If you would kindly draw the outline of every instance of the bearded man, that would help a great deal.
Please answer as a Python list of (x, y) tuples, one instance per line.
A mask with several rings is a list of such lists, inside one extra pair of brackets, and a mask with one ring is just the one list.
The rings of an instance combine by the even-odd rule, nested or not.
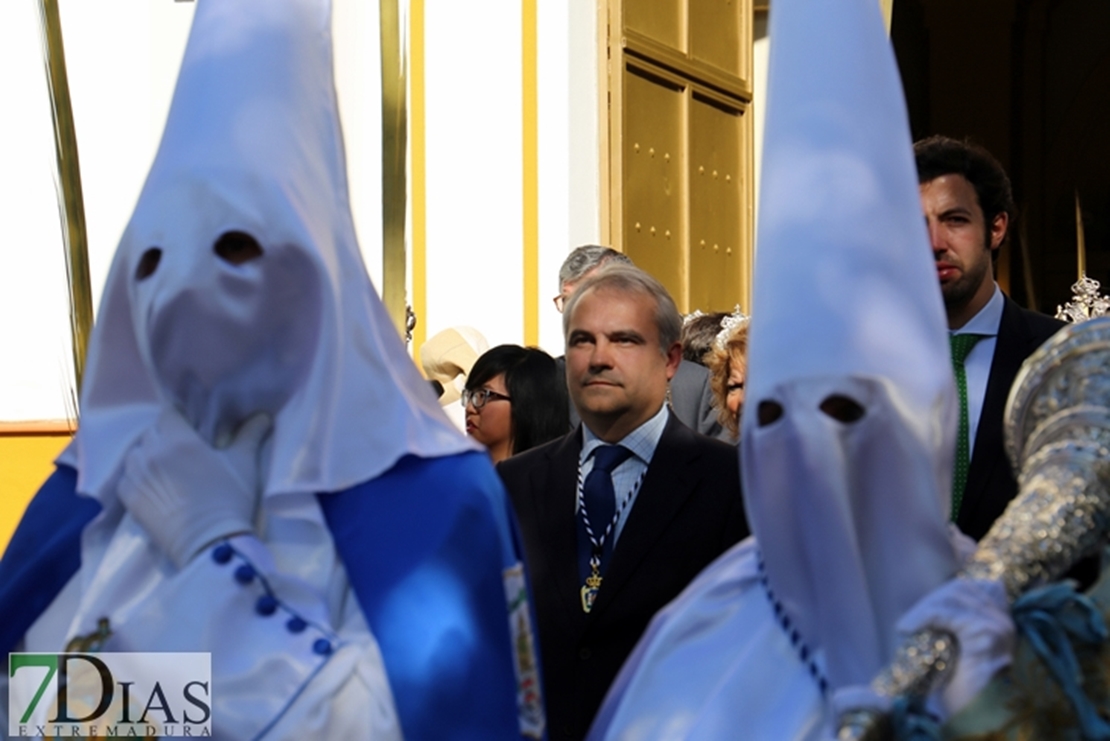
[(916, 143), (914, 148), (924, 214), (945, 306), (961, 407), (951, 517), (962, 531), (978, 541), (1017, 493), (1016, 479), (1003, 450), (1002, 417), (1009, 390), (1023, 361), (1064, 323), (1021, 307), (1003, 293), (994, 280), (992, 265), (1015, 217), (1009, 178), (997, 160), (981, 146), (936, 135)]

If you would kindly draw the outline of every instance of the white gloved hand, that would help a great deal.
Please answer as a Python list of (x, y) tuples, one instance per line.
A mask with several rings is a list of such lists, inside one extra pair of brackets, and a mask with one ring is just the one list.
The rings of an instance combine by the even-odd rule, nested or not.
[(946, 630), (956, 636), (959, 644), (959, 653), (954, 671), (949, 680), (934, 695), (934, 704), (947, 718), (969, 704), (987, 685), (996, 673), (1011, 663), (1015, 642), (1015, 627), (1012, 620), (1010, 605), (1001, 582), (957, 577), (925, 596), (900, 619), (896, 627), (901, 634), (909, 635), (927, 628)]
[(174, 409), (163, 411), (156, 422), (127, 455), (118, 493), (123, 505), (179, 569), (207, 545), (220, 538), (251, 531), (261, 488), (258, 463), (262, 440), (270, 430), (272, 420), (265, 414), (256, 415), (241, 425), (230, 445), (221, 450), (210, 447)]

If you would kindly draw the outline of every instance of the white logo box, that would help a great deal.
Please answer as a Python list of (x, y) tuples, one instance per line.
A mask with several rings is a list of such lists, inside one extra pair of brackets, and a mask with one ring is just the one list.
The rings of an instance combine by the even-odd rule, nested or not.
[(210, 737), (212, 698), (210, 653), (11, 653), (9, 657), (8, 734), (13, 737), (74, 737), (107, 736)]

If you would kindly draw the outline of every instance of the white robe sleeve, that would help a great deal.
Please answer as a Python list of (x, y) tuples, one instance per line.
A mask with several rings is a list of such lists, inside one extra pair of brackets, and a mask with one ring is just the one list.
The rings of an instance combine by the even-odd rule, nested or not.
[(212, 652), (213, 722), (216, 737), (229, 739), (346, 738), (400, 739), (401, 735), (380, 651), (349, 589), (338, 628), (331, 629), (323, 596), (307, 585), (276, 571), (267, 548), (253, 536), (241, 536), (199, 555), (176, 576), (165, 583), (156, 599), (148, 599), (117, 632), (126, 644), (114, 650), (194, 650), (202, 645)]
[[(268, 547), (249, 534), (206, 549), (173, 575), (161, 578), (129, 604), (117, 604), (107, 651), (211, 652), (211, 699), (213, 736), (224, 739), (364, 738), (371, 739), (401, 739), (401, 732), (379, 647), (367, 626), (349, 587), (338, 610), (329, 609), (325, 592), (276, 569)], [(77, 617), (80, 622), (94, 624), (99, 613), (87, 601)], [(109, 587), (96, 602), (111, 602), (111, 593), (128, 601), (123, 593)]]

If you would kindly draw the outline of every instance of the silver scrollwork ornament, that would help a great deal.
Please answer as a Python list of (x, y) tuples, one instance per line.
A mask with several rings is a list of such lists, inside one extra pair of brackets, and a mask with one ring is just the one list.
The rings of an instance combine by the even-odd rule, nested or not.
[(1105, 315), (1110, 309), (1110, 298), (1100, 295), (1100, 283), (1083, 273), (1079, 281), (1072, 285), (1073, 299), (1062, 306), (1058, 306), (1055, 318), (1070, 323), (1076, 323), (1085, 321)]

